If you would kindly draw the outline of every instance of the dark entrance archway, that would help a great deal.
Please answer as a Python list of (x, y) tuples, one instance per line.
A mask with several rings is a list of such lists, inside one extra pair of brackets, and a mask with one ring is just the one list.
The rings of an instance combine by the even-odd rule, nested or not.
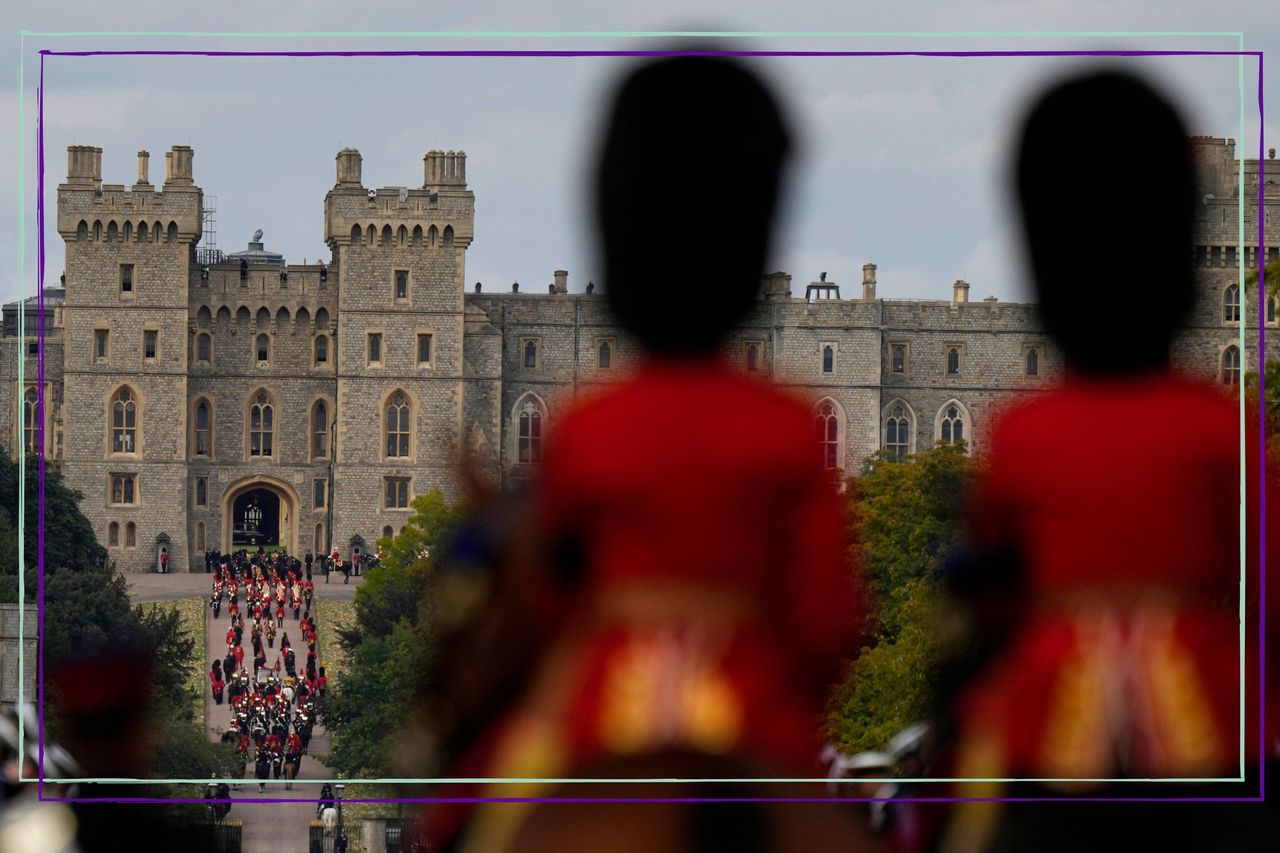
[(278, 546), (280, 542), (280, 499), (275, 491), (265, 488), (252, 488), (241, 493), (234, 500), (232, 506), (232, 549), (253, 548), (260, 546)]

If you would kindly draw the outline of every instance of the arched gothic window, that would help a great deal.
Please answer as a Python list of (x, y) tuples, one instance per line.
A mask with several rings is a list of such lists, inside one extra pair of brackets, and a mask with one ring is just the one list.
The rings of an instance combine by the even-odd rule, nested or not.
[(822, 350), (822, 373), (833, 373), (834, 367), (834, 347), (830, 345), (825, 345)]
[(394, 531), (392, 527), (388, 525), (382, 529), (382, 539), (391, 539), (394, 535)]
[(127, 386), (119, 389), (112, 401), (112, 453), (135, 453), (137, 446), (137, 403), (131, 390)]
[(206, 529), (203, 522), (198, 522), (196, 527), (195, 544), (195, 551), (200, 552), (206, 550)]
[(126, 548), (131, 548), (136, 547), (136, 524), (133, 522), (128, 522), (126, 526), (125, 545)]
[(259, 391), (255, 397), (250, 409), (250, 457), (271, 457), (273, 453), (273, 407), (269, 398), (265, 391)]
[(523, 366), (528, 369), (532, 369), (537, 367), (537, 342), (534, 340), (529, 340), (524, 343), (523, 356)]
[(1237, 385), (1240, 380), (1241, 365), (1240, 360), (1240, 351), (1237, 346), (1231, 345), (1224, 350), (1221, 361), (1221, 379), (1224, 384), (1232, 386)]
[(517, 460), (521, 463), (538, 463), (541, 458), (543, 423), (543, 414), (537, 401), (531, 397), (526, 399), (517, 411)]
[(601, 369), (611, 369), (611, 363), (612, 347), (610, 341), (601, 341), (599, 345), (598, 354), (598, 367)]
[(196, 456), (207, 457), (211, 455), (211, 413), (208, 401), (201, 398), (197, 403), (195, 410), (194, 443), (193, 454)]
[(939, 441), (949, 444), (964, 440), (964, 423), (962, 413), (956, 404), (950, 404), (943, 410), (939, 428)]
[(1034, 349), (1029, 349), (1026, 354), (1026, 364), (1025, 371), (1027, 376), (1038, 376), (1038, 363), (1039, 357), (1038, 350)]
[(322, 459), (327, 457), (328, 433), (328, 426), (327, 407), (325, 402), (322, 400), (315, 403), (312, 413), (312, 459)]
[(325, 550), (324, 531), (324, 527), (323, 523), (317, 523), (314, 528), (313, 539), (313, 551), (317, 554), (323, 554)]
[(397, 391), (388, 402), (385, 414), (386, 457), (391, 458), (404, 458), (410, 456), (410, 405), (404, 393)]
[(955, 347), (948, 348), (947, 359), (947, 373), (950, 375), (957, 375), (960, 370), (960, 354), (959, 349)]
[(199, 333), (196, 339), (196, 359), (198, 363), (207, 365), (211, 359), (211, 336), (207, 333)]
[(27, 390), (23, 398), (23, 447), (27, 453), (36, 453), (38, 449), (38, 409), (39, 411), (37, 389), (33, 386)]
[(910, 452), (910, 418), (905, 406), (899, 403), (892, 407), (886, 419), (885, 426), (885, 450), (897, 461), (903, 461)]
[(256, 362), (263, 365), (269, 361), (270, 341), (268, 334), (259, 334), (256, 338)]
[(824, 467), (830, 470), (840, 468), (839, 438), (840, 430), (839, 415), (834, 405), (829, 401), (822, 401), (817, 407), (815, 415), (815, 431), (817, 439), (821, 448)]
[(329, 340), (327, 335), (317, 335), (314, 346), (315, 360), (316, 365), (323, 365), (328, 363)]
[(759, 364), (759, 345), (753, 344), (747, 347), (746, 357), (747, 367), (747, 371), (757, 371), (760, 369)]
[(1224, 293), (1224, 320), (1228, 322), (1235, 322), (1240, 320), (1240, 303), (1239, 290), (1238, 286), (1233, 284), (1227, 287)]
[(112, 521), (108, 527), (108, 547), (119, 547), (119, 523)]

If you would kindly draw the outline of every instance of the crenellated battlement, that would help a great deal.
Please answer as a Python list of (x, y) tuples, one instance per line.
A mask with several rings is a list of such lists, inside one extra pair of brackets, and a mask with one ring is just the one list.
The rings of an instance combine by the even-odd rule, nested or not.
[(197, 242), (201, 237), (203, 192), (192, 179), (193, 148), (175, 145), (166, 155), (167, 171), (164, 186), (157, 188), (149, 182), (149, 152), (138, 151), (138, 180), (129, 188), (122, 184), (103, 184), (101, 172), (101, 148), (83, 145), (68, 146), (68, 179), (58, 186), (57, 220), (59, 233), (67, 240), (137, 242)]
[(341, 246), (389, 246), (431, 248), (467, 247), (473, 238), (474, 194), (466, 188), (464, 152), (431, 150), (424, 156), (424, 182), (421, 188), (399, 187), (366, 188), (361, 184), (362, 158), (357, 149), (344, 148), (336, 156), (336, 182), (325, 198), (325, 239), (332, 249)]

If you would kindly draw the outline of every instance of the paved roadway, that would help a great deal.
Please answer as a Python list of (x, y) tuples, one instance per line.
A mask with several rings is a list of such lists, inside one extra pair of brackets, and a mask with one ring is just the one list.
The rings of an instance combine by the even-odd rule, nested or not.
[[(268, 782), (265, 796), (296, 799), (299, 803), (261, 804), (248, 803), (233, 807), (230, 817), (243, 820), (243, 853), (307, 853), (308, 827), (315, 814), (320, 785), (295, 782), (292, 791), (285, 791), (283, 780)], [(201, 595), (207, 597), (211, 590), (211, 575), (200, 574), (144, 574), (127, 576), (133, 601), (157, 601)], [(323, 726), (316, 724), (308, 753), (302, 760), (299, 780), (332, 778), (334, 774), (313, 758), (314, 754), (327, 754), (330, 740)], [(230, 624), (225, 601), (219, 619), (213, 620), (211, 610), (205, 609), (206, 640), (205, 663), (226, 655), (225, 633)], [(215, 705), (206, 675), (203, 684), (206, 722), (210, 738), (217, 740), (230, 724), (231, 714), (229, 704)], [(317, 598), (351, 599), (363, 579), (354, 577), (344, 586), (338, 573), (325, 585), (322, 576), (313, 576)], [(305, 663), (307, 648), (287, 607), (284, 630), (290, 633), (300, 667)], [(257, 780), (253, 778), (253, 764), (246, 764), (246, 779), (240, 790), (232, 790), (233, 799), (258, 796)], [(278, 635), (276, 648), (268, 648), (268, 665), (273, 665), (278, 648)], [(321, 623), (321, 632), (328, 627)]]

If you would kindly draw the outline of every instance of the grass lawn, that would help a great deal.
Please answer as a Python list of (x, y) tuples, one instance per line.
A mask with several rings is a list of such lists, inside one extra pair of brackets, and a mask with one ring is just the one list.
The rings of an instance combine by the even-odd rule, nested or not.
[(353, 601), (316, 598), (313, 605), (317, 621), (317, 656), (319, 665), (325, 666), (327, 679), (332, 683), (345, 672), (347, 664), (347, 653), (339, 643), (337, 628), (350, 628), (355, 626), (356, 618)]
[(204, 655), (206, 644), (204, 613), (206, 601), (203, 597), (195, 597), (153, 602), (140, 605), (146, 608), (177, 609), (180, 615), (182, 629), (194, 642), (192, 652), (188, 662), (187, 684), (193, 707), (194, 718), (199, 725), (204, 726), (204, 692), (207, 688)]

